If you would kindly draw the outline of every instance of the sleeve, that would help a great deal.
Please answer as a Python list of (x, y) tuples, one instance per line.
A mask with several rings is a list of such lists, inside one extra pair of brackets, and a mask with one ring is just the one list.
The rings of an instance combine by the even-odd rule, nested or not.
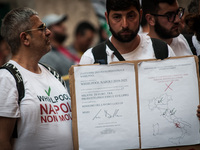
[(92, 53), (92, 48), (90, 49), (88, 49), (82, 56), (79, 64), (81, 65), (86, 64), (94, 64), (94, 57)]
[(0, 115), (1, 117), (18, 118), (20, 117), (20, 112), (18, 102), (18, 93), (16, 85), (16, 82), (13, 76), (12, 76), (10, 72), (5, 69), (0, 69), (0, 103)]
[(170, 46), (168, 45), (167, 44), (168, 48), (168, 57), (175, 57), (176, 56), (174, 52)]

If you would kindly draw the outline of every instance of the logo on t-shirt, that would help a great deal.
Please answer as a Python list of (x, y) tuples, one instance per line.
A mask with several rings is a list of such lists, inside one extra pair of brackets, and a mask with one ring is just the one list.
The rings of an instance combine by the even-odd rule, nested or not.
[(37, 96), (39, 101), (40, 101), (40, 109), (41, 119), (41, 123), (48, 123), (59, 122), (68, 121), (72, 120), (71, 113), (71, 99), (68, 93), (66, 92), (65, 94), (61, 94), (53, 96), (53, 93), (51, 87), (49, 86), (48, 90), (46, 89), (44, 90), (46, 94), (46, 96)]
[(48, 93), (45, 89), (46, 94), (49, 96), (50, 96), (51, 88), (49, 86)]

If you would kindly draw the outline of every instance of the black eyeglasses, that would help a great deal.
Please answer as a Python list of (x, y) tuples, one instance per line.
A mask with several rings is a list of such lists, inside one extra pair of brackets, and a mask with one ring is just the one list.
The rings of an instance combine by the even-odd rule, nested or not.
[(176, 18), (176, 14), (180, 19), (183, 17), (184, 13), (184, 8), (181, 7), (180, 6), (176, 12), (169, 12), (164, 15), (154, 14), (150, 14), (154, 16), (167, 17), (168, 21), (170, 22), (174, 22)]
[(44, 23), (37, 28), (36, 29), (32, 29), (24, 31), (24, 32), (28, 32), (36, 30), (41, 30), (46, 32), (46, 30), (47, 28), (45, 23)]

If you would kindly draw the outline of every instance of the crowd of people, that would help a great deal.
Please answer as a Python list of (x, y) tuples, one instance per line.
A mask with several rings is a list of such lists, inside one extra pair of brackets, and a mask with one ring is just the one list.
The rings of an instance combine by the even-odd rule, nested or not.
[[(64, 24), (69, 17), (65, 15), (50, 14), (41, 19), (38, 13), (34, 10), (30, 8), (16, 8), (7, 13), (2, 22), (0, 42), (0, 65), (3, 66), (0, 70), (0, 146), (1, 150), (34, 150), (45, 149), (52, 150), (56, 149), (61, 150), (65, 149), (69, 150), (73, 149), (71, 103), (68, 78), (63, 81), (63, 77), (68, 75), (69, 68), (73, 65), (78, 64), (92, 64), (96, 63), (96, 54), (101, 53), (105, 53), (104, 61), (99, 61), (99, 63), (107, 64), (111, 62), (124, 60), (128, 61), (146, 59), (159, 59), (154, 48), (153, 43), (155, 42), (164, 44), (167, 48), (165, 58), (177, 56), (200, 55), (200, 16), (199, 9), (190, 12), (192, 6), (199, 6), (199, 4), (191, 5), (187, 15), (186, 10), (180, 6), (177, 0), (142, 0), (142, 6), (139, 0), (106, 0), (106, 7), (105, 18), (112, 34), (110, 37), (105, 35), (100, 37), (98, 44), (104, 40), (105, 50), (99, 49), (95, 46), (91, 48), (95, 35), (101, 33), (89, 22), (85, 21), (77, 24), (74, 35), (74, 40), (71, 45), (65, 46), (64, 43), (67, 38), (67, 29)], [(187, 29), (187, 34), (191, 35), (189, 40), (183, 32), (183, 29)], [(200, 106), (197, 106), (197, 117), (200, 118)], [(65, 117), (62, 122), (57, 121), (57, 117)], [(101, 26), (99, 30), (104, 30)], [(48, 119), (53, 119), (49, 123)], [(192, 0), (193, 3), (198, 1)], [(155, 41), (151, 38), (158, 39)]]

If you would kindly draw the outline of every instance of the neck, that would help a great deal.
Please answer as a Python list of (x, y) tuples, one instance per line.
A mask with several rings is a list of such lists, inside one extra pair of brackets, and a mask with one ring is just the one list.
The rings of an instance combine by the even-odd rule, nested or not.
[(154, 38), (159, 39), (165, 42), (169, 45), (172, 43), (173, 38), (165, 39), (158, 36), (158, 35), (154, 30), (150, 29), (150, 32), (147, 34), (152, 38)]
[(147, 33), (149, 32), (149, 25), (148, 24), (142, 27), (142, 32)]
[(16, 61), (19, 65), (28, 70), (34, 73), (40, 74), (41, 72), (40, 67), (39, 69), (38, 63), (41, 57), (36, 58), (32, 55), (29, 55), (20, 51), (19, 52), (19, 53), (15, 55), (12, 56), (11, 60), (12, 60)]
[(124, 54), (134, 51), (138, 46), (140, 42), (140, 37), (138, 34), (132, 41), (128, 42), (120, 42), (112, 36), (111, 39), (111, 41), (112, 43), (119, 52), (120, 54)]

